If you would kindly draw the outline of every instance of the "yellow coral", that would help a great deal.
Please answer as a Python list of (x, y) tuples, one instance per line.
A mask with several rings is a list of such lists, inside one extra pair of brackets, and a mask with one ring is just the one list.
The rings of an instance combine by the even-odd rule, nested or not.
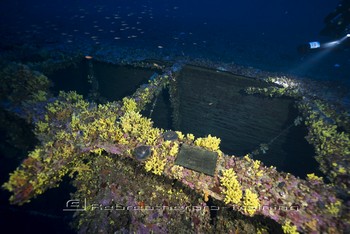
[(148, 145), (153, 145), (161, 134), (161, 130), (157, 128), (153, 128), (152, 126), (153, 122), (149, 119), (142, 116), (139, 112), (130, 111), (125, 113), (125, 115), (120, 118), (120, 125), (122, 131), (132, 137), (137, 139), (137, 141), (141, 142)]
[[(23, 187), (27, 182), (28, 172), (21, 170), (17, 168), (14, 172), (10, 173), (10, 176), (9, 181), (3, 184), (2, 187), (10, 192), (13, 192), (16, 188)], [(12, 195), (10, 200), (12, 200), (14, 199), (14, 195)]]
[(54, 114), (55, 113), (59, 111), (60, 110), (59, 107), (59, 103), (60, 102), (56, 101), (52, 103), (49, 103), (46, 107), (46, 108), (49, 112)]
[(31, 82), (29, 83), (33, 83), (36, 82), (41, 85), (44, 86), (48, 86), (50, 82), (49, 80), (45, 75), (41, 74), (38, 76), (37, 76), (35, 80), (33, 80), (34, 82), (29, 81)]
[(178, 136), (178, 138), (181, 142), (184, 138), (184, 134), (182, 132), (178, 131), (176, 131), (176, 132)]
[(158, 151), (153, 150), (152, 153), (152, 157), (146, 161), (145, 166), (146, 171), (151, 171), (155, 174), (157, 175), (161, 175), (163, 173), (166, 162), (166, 159), (161, 159), (157, 152)]
[(67, 102), (74, 103), (79, 102), (88, 103), (83, 100), (83, 96), (79, 94), (75, 91), (63, 92), (65, 91), (60, 91), (59, 93), (59, 97), (60, 97), (64, 98)]
[(37, 132), (42, 133), (49, 129), (49, 124), (46, 122), (38, 121), (36, 125), (36, 131), (39, 131)]
[(149, 101), (151, 98), (151, 94), (149, 88), (145, 88), (140, 94), (139, 96), (142, 100), (147, 101)]
[(341, 165), (338, 169), (338, 172), (341, 174), (346, 174), (346, 169), (342, 166)]
[(290, 221), (286, 221), (284, 225), (282, 227), (284, 233), (287, 234), (298, 234), (299, 232), (297, 231), (297, 227), (295, 225), (291, 224), (291, 222)]
[(124, 139), (123, 137), (119, 139), (118, 143), (122, 145), (126, 145), (130, 143), (129, 142), (125, 137)]
[(249, 189), (247, 189), (246, 188), (245, 193), (243, 200), (243, 205), (245, 212), (249, 214), (251, 217), (255, 212), (257, 208), (258, 208), (260, 203), (259, 202), (258, 195), (254, 193)]
[(259, 177), (263, 176), (264, 172), (263, 170), (259, 170), (256, 174), (257, 177)]
[(152, 128), (150, 125), (150, 128), (148, 130), (148, 134), (147, 134), (140, 136), (139, 141), (145, 141), (147, 145), (154, 145), (156, 141), (161, 134), (161, 130), (157, 128)]
[(226, 204), (230, 203), (237, 204), (239, 203), (242, 197), (242, 191), (241, 186), (238, 181), (237, 178), (236, 174), (233, 170), (231, 167), (230, 169), (226, 170), (223, 171), (223, 176), (219, 178), (222, 186), (225, 187), (225, 191), (223, 192), (225, 196), (224, 201)]
[(125, 97), (124, 99), (123, 97), (123, 105), (122, 110), (126, 112), (130, 112), (131, 111), (136, 112), (137, 110), (137, 104), (134, 99)]
[(246, 161), (251, 162), (252, 161), (251, 157), (247, 154), (243, 157)]
[(101, 148), (94, 148), (96, 149), (91, 149), (90, 152), (93, 153), (97, 154), (97, 155), (101, 156), (101, 155), (103, 151), (103, 149)]
[(105, 117), (97, 118), (90, 124), (86, 130), (90, 135), (97, 135), (103, 140), (108, 140), (112, 138), (112, 140), (115, 136), (117, 129), (115, 125), (116, 117), (117, 116), (107, 116), (109, 117)]
[(42, 102), (47, 100), (47, 92), (40, 90), (39, 91), (33, 94), (32, 95), (33, 100), (36, 101)]
[(88, 172), (92, 172), (92, 170), (90, 166), (91, 163), (78, 163), (78, 164), (74, 166), (69, 174), (69, 177), (73, 178), (74, 174), (76, 173), (81, 176), (82, 176), (86, 173)]
[(113, 140), (118, 142), (122, 144), (121, 141), (122, 139), (126, 140), (125, 139), (124, 137), (123, 139), (123, 134), (120, 128), (116, 128), (112, 135), (112, 138)]
[(42, 152), (42, 149), (39, 148), (35, 149), (33, 152), (32, 150), (28, 156), (34, 158), (35, 159), (39, 159)]
[(175, 179), (180, 180), (183, 176), (183, 170), (184, 168), (182, 166), (174, 165), (171, 169), (172, 174)]
[(258, 172), (258, 170), (261, 165), (261, 161), (257, 160), (253, 160), (248, 154), (243, 157), (243, 158), (252, 165), (253, 168), (257, 177), (259, 177), (263, 176), (263, 170), (259, 170)]
[(321, 177), (316, 176), (314, 173), (310, 173), (312, 174), (307, 174), (307, 177), (309, 180), (318, 181), (322, 182), (323, 180), (323, 178)]
[(194, 141), (195, 137), (194, 135), (189, 133), (190, 134), (186, 134), (186, 138), (190, 141)]
[(334, 202), (336, 203), (331, 203), (330, 205), (326, 205), (327, 210), (330, 214), (334, 216), (338, 216), (340, 210), (342, 205), (341, 201), (337, 200), (339, 201)]
[(209, 150), (215, 151), (219, 151), (219, 145), (221, 141), (221, 139), (216, 137), (212, 137), (210, 134), (205, 138), (200, 138), (196, 139), (194, 143), (195, 145), (203, 147), (208, 149)]
[(78, 116), (77, 115), (73, 113), (71, 119), (71, 128), (75, 130), (79, 125), (80, 120)]
[(256, 171), (260, 166), (260, 163), (262, 163), (258, 160), (253, 160), (253, 167)]
[(169, 155), (172, 156), (176, 156), (179, 150), (179, 147), (177, 143), (174, 143), (174, 144), (171, 148), (169, 152)]

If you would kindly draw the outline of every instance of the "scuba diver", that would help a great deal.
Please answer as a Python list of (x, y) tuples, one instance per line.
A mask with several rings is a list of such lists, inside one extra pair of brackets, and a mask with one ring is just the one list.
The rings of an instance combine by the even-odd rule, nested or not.
[(338, 45), (338, 49), (350, 46), (350, 0), (341, 0), (334, 11), (333, 11), (324, 18), (325, 27), (321, 30), (320, 35), (329, 37), (337, 41), (329, 43), (321, 43), (317, 41), (310, 42), (299, 46), (297, 51), (302, 54), (323, 49), (329, 48), (333, 45)]
[(334, 11), (327, 15), (324, 20), (325, 26), (321, 31), (320, 34), (324, 36), (337, 37), (341, 37), (349, 33), (350, 33), (350, 0), (341, 0), (340, 2)]

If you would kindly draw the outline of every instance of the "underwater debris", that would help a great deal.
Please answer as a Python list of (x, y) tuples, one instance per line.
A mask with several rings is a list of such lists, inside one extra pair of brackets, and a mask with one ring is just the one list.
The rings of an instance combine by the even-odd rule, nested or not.
[(144, 146), (139, 146), (135, 148), (133, 152), (133, 156), (138, 160), (142, 161), (147, 159), (151, 154), (151, 150), (150, 146), (142, 145)]
[(164, 140), (169, 141), (173, 141), (178, 139), (178, 136), (176, 132), (174, 131), (169, 130), (171, 131), (166, 131), (163, 135)]
[(209, 151), (199, 147), (185, 144), (182, 144), (178, 156), (176, 157), (175, 164), (198, 172), (203, 173), (210, 176), (214, 176), (215, 174), (217, 159), (218, 158), (217, 153)]
[[(246, 157), (240, 158), (226, 155), (219, 150), (220, 139), (211, 136), (195, 139), (194, 135), (177, 132), (178, 138), (171, 141), (164, 140), (164, 130), (152, 127), (152, 120), (143, 117), (139, 112), (175, 76), (170, 69), (165, 74), (158, 77), (146, 87), (141, 87), (130, 97), (122, 101), (96, 105), (84, 101), (81, 96), (73, 92), (69, 93), (62, 92), (57, 98), (48, 102), (37, 125), (37, 137), (41, 142), (16, 171), (11, 174), (8, 182), (2, 186), (12, 193), (11, 202), (15, 204), (22, 204), (53, 187), (58, 186), (64, 175), (70, 175), (77, 190), (76, 197), (82, 199), (86, 195), (90, 204), (99, 204), (88, 206), (89, 212), (76, 212), (76, 225), (82, 233), (87, 230), (99, 230), (112, 231), (121, 230), (126, 226), (133, 231), (153, 231), (176, 230), (174, 226), (165, 226), (170, 218), (176, 220), (178, 214), (189, 218), (183, 226), (195, 232), (208, 232), (212, 230), (209, 226), (210, 212), (204, 210), (205, 202), (197, 197), (188, 199), (190, 192), (181, 191), (166, 180), (176, 178), (183, 187), (199, 194), (202, 200), (202, 194), (219, 202), (226, 199), (227, 205), (237, 212), (247, 215), (262, 215), (272, 219), (294, 231), (306, 232), (310, 230), (316, 232), (323, 230), (331, 231), (343, 229), (345, 224), (343, 220), (345, 205), (336, 195), (332, 186), (322, 182), (316, 183), (297, 178), (287, 173), (279, 172), (273, 167), (266, 167), (260, 162)], [(179, 153), (179, 146), (184, 143), (220, 153), (212, 176), (179, 166), (174, 165)], [(203, 212), (184, 211), (171, 213), (163, 209), (147, 213), (146, 206), (168, 205), (185, 204), (192, 204), (202, 208)], [(148, 145), (152, 147), (152, 156), (142, 163), (134, 159), (133, 150), (140, 145)], [(120, 209), (131, 206), (138, 208), (142, 212), (131, 212), (125, 209), (121, 212), (92, 212), (97, 209), (102, 209), (111, 204)], [(248, 209), (244, 209), (244, 205), (256, 207), (258, 201), (260, 205), (253, 213)], [(346, 167), (336, 164), (338, 173), (343, 173)], [(312, 223), (314, 219), (321, 220), (318, 224)], [(119, 180), (123, 175), (128, 179)], [(150, 187), (154, 190), (148, 194)], [(324, 137), (329, 137), (327, 131)], [(136, 183), (130, 183), (130, 178)]]
[(251, 87), (246, 90), (249, 94), (257, 93), (272, 97), (275, 96), (284, 96), (296, 98), (297, 103), (297, 107), (303, 116), (301, 120), (299, 116), (295, 121), (295, 125), (300, 124), (303, 120), (308, 129), (308, 135), (306, 138), (309, 143), (313, 145), (317, 154), (315, 158), (320, 165), (320, 170), (327, 176), (330, 181), (334, 183), (339, 194), (342, 198), (350, 197), (349, 186), (350, 186), (349, 179), (343, 179), (349, 177), (350, 172), (344, 168), (350, 168), (350, 162), (348, 159), (350, 155), (350, 138), (349, 125), (350, 121), (348, 112), (339, 103), (331, 101), (318, 92), (317, 95), (310, 93), (310, 86), (286, 77), (269, 77), (266, 82), (277, 84), (283, 88), (276, 87), (260, 88)]

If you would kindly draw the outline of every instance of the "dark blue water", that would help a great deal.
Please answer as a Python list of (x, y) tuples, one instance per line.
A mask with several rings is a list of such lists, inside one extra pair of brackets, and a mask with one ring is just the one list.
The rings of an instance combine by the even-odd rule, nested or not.
[(291, 1), (281, 0), (261, 1), (257, 0), (237, 1), (230, 0), (212, 1), (186, 0), (177, 1), (163, 0), (111, 0), (97, 1), (77, 0), (49, 1), (3, 0), (0, 4), (0, 24), (2, 45), (29, 43), (37, 45), (44, 44), (61, 44), (93, 46), (103, 48), (113, 45), (124, 47), (143, 48), (161, 53), (172, 55), (182, 55), (194, 57), (201, 57), (249, 66), (271, 71), (280, 71), (310, 77), (314, 79), (349, 81), (350, 53), (348, 48), (332, 49), (324, 55), (315, 54), (303, 55), (298, 54), (296, 49), (299, 45), (312, 41), (328, 42), (339, 38), (320, 36), (320, 32), (324, 26), (324, 18), (337, 7), (338, 1), (334, 0), (325, 1), (313, 0), (306, 1), (300, 0)]

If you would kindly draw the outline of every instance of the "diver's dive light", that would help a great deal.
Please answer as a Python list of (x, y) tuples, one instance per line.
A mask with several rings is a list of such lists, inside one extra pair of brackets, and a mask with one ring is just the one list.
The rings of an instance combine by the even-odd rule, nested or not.
[(309, 42), (305, 44), (299, 46), (298, 48), (298, 52), (302, 53), (302, 54), (310, 52), (314, 50), (320, 49), (321, 47), (321, 43), (317, 41), (311, 41), (313, 42)]
[(317, 41), (313, 41), (315, 42), (310, 42), (308, 43), (309, 49), (316, 49), (321, 47), (321, 43)]
[(328, 49), (333, 48), (338, 45), (342, 43), (348, 38), (350, 38), (350, 34), (345, 34), (347, 35), (343, 37), (338, 40), (333, 41), (325, 43), (320, 43), (319, 41), (315, 41), (309, 42), (305, 44), (299, 46), (298, 49), (299, 52), (304, 54), (310, 52), (316, 51), (324, 49)]

